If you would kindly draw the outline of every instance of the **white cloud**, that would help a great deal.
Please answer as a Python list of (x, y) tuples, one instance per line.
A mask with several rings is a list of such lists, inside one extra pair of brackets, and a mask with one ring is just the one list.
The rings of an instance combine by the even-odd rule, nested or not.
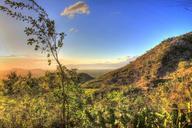
[(71, 33), (75, 33), (79, 31), (78, 29), (74, 28), (70, 28), (68, 32)]
[(87, 4), (81, 1), (78, 2), (70, 6), (65, 8), (64, 11), (62, 11), (60, 15), (63, 16), (73, 17), (78, 14), (89, 14), (90, 13), (89, 8)]

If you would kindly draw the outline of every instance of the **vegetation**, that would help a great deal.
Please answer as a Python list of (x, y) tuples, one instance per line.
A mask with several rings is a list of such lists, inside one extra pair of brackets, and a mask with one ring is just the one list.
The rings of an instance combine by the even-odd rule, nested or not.
[[(60, 84), (62, 92), (62, 108), (63, 112), (62, 117), (63, 123), (63, 127), (67, 127), (68, 124), (67, 119), (67, 114), (68, 114), (67, 110), (68, 102), (67, 97), (68, 99), (67, 92), (67, 87), (69, 83), (70, 85), (70, 81), (68, 78), (68, 71), (65, 66), (61, 64), (59, 57), (59, 50), (63, 47), (63, 43), (65, 35), (62, 31), (61, 33), (56, 32), (56, 29), (54, 20), (51, 20), (45, 10), (40, 6), (39, 6), (35, 0), (28, 0), (24, 2), (20, 2), (9, 0), (4, 0), (4, 4), (0, 6), (0, 10), (5, 13), (9, 16), (25, 23), (29, 26), (25, 27), (24, 33), (28, 36), (27, 42), (27, 46), (28, 45), (34, 46), (34, 50), (38, 51), (39, 50), (47, 55), (48, 61), (48, 63), (50, 66), (53, 59), (57, 64), (59, 70), (60, 78)], [(25, 15), (27, 11), (31, 15)], [(6, 85), (10, 86), (9, 84)]]
[[(190, 66), (191, 61), (182, 61), (177, 65), (179, 65), (175, 72), (170, 73), (163, 79), (167, 80), (160, 79), (152, 84), (154, 85), (147, 90), (143, 90), (134, 84), (125, 86), (117, 86), (113, 85), (107, 87), (105, 86), (101, 88), (84, 88), (80, 87), (77, 73), (74, 70), (70, 72), (71, 83), (68, 89), (68, 113), (68, 127), (72, 127), (93, 128), (97, 127), (106, 128), (118, 128), (116, 127), (125, 128), (129, 127), (132, 128), (190, 128), (192, 121), (192, 88), (191, 84), (192, 76), (192, 66)], [(15, 73), (10, 73), (6, 79), (2, 81), (1, 85), (0, 108), (0, 122), (2, 128), (6, 128), (15, 127), (19, 128), (32, 127), (44, 127), (57, 128), (62, 127), (62, 122), (61, 118), (62, 113), (61, 109), (62, 105), (62, 93), (58, 82), (60, 78), (58, 73), (59, 71), (54, 72), (47, 72), (44, 77), (34, 78), (30, 73), (24, 77), (19, 76)]]
[(181, 61), (183, 62), (187, 62), (188, 63), (192, 58), (192, 43), (191, 36), (192, 38), (192, 33), (188, 33), (174, 38), (170, 38), (164, 41), (157, 46), (138, 58), (134, 61), (124, 67), (121, 68), (110, 72), (103, 75), (98, 78), (91, 81), (85, 84), (84, 83), (84, 87), (96, 87), (106, 85), (110, 86), (115, 84), (116, 85), (120, 86), (132, 84), (135, 84), (140, 87), (146, 88), (146, 84), (147, 85), (154, 81), (161, 79), (163, 79), (169, 74), (176, 71), (178, 66)]
[[(47, 54), (49, 64), (51, 64), (51, 55), (58, 65), (57, 70), (53, 72), (48, 72), (43, 76), (35, 77), (30, 73), (26, 76), (21, 76), (14, 72), (10, 73), (0, 84), (0, 128), (60, 128), (64, 127), (69, 128), (192, 128), (192, 39), (191, 41), (192, 34), (190, 33), (177, 37), (168, 39), (164, 41), (156, 47), (126, 66), (120, 69), (113, 71), (95, 79), (86, 74), (77, 74), (76, 70), (69, 70), (59, 62), (58, 51), (63, 45), (64, 33), (56, 33), (54, 21), (49, 19), (47, 14), (44, 9), (39, 6), (34, 0), (28, 0), (28, 2), (15, 2), (11, 0), (5, 0), (5, 4), (9, 7), (0, 6), (0, 9), (8, 15), (25, 22), (31, 26), (25, 28), (25, 33), (33, 38), (28, 38), (27, 45), (35, 45), (35, 50), (40, 50)], [(25, 9), (36, 13), (37, 17), (26, 16), (21, 12), (16, 11)]]
[[(69, 127), (96, 128), (94, 127), (109, 128), (118, 128), (116, 127), (125, 128), (129, 127), (132, 128), (185, 128), (191, 127), (192, 115), (192, 88), (189, 82), (192, 77), (191, 67), (186, 69), (181, 68), (176, 72), (169, 75), (170, 81), (162, 82), (157, 83), (156, 87), (147, 91), (142, 91), (133, 85), (131, 86), (121, 87), (121, 89), (116, 89), (103, 93), (98, 89), (82, 89), (77, 83), (75, 72), (71, 73), (71, 82), (68, 94), (69, 111), (68, 117)], [(45, 76), (38, 78), (31, 77), (30, 74), (24, 77), (18, 76), (14, 73), (11, 73), (3, 82), (2, 94), (0, 97), (0, 122), (2, 128), (9, 128), (13, 127), (22, 128), (28, 127), (35, 128), (44, 127), (57, 128), (62, 127), (62, 122), (61, 118), (62, 113), (61, 109), (62, 105), (62, 101), (60, 99), (62, 95), (60, 90), (56, 83), (60, 77), (55, 73), (51, 73), (47, 72)]]

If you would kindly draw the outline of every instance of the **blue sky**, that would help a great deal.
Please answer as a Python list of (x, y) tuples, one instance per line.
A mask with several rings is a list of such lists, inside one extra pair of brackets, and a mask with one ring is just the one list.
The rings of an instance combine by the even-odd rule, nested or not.
[[(78, 64), (113, 63), (111, 62), (118, 63), (118, 61), (126, 61), (127, 56), (137, 56), (141, 55), (158, 44), (163, 40), (170, 37), (186, 33), (192, 31), (192, 12), (185, 9), (184, 3), (189, 0), (85, 0), (80, 2), (87, 6), (85, 12), (76, 13), (72, 16), (65, 15), (61, 16), (61, 14), (64, 10), (73, 6), (79, 2), (78, 0), (54, 0), (39, 0), (38, 3), (43, 6), (50, 16), (50, 17), (56, 21), (57, 30), (65, 32), (67, 35), (64, 48), (61, 53), (67, 60), (66, 64)], [(22, 32), (22, 23), (18, 23), (4, 16), (0, 16), (0, 25), (6, 26), (9, 22), (13, 27), (4, 27), (0, 31), (0, 33), (11, 32), (17, 32), (18, 43), (22, 45), (13, 45), (14, 41), (6, 39), (6, 36), (0, 36), (0, 44), (2, 48), (0, 47), (0, 54), (5, 56), (12, 55), (18, 56), (33, 54), (33, 51), (21, 44), (25, 41), (25, 36)], [(6, 49), (1, 50), (6, 45)]]
[(126, 56), (136, 56), (140, 55), (149, 49), (156, 45), (162, 40), (171, 36), (179, 35), (192, 30), (192, 13), (184, 9), (182, 5), (178, 6), (178, 1), (174, 0), (117, 0), (88, 0), (84, 2), (89, 6), (90, 12), (88, 15), (77, 15), (71, 19), (67, 17), (62, 17), (58, 14), (65, 8), (73, 4), (78, 1), (61, 0), (56, 3), (54, 0), (49, 0), (50, 2), (41, 5), (46, 8), (51, 17), (56, 20), (58, 30), (66, 32), (71, 28), (75, 28), (79, 31), (75, 33), (70, 33), (66, 38), (66, 48), (64, 53), (71, 56), (97, 58), (109, 58), (113, 56), (117, 57)]

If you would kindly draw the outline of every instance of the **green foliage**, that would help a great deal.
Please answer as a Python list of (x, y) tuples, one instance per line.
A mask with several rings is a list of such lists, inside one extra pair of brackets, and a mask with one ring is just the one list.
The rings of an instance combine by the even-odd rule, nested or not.
[(35, 95), (39, 93), (41, 89), (41, 87), (39, 85), (40, 82), (39, 81), (37, 78), (33, 78), (31, 74), (32, 73), (27, 73), (29, 74), (25, 77), (18, 76), (15, 72), (11, 72), (7, 77), (7, 79), (4, 79), (3, 82), (3, 86), (4, 90), (3, 91), (5, 95), (16, 96), (20, 95), (21, 96), (26, 94), (31, 95)]
[[(93, 97), (94, 93), (100, 93), (96, 90), (84, 89), (79, 86), (75, 71), (73, 70), (68, 73), (70, 79), (67, 83), (71, 86), (67, 86), (68, 93), (67, 94), (67, 106), (68, 125), (69, 127), (98, 128), (128, 128), (126, 127), (135, 128), (175, 128), (185, 128), (190, 127), (192, 116), (191, 106), (192, 101), (190, 98), (192, 94), (192, 90), (190, 86), (187, 89), (185, 84), (182, 84), (188, 82), (192, 75), (188, 74), (182, 80), (178, 80), (177, 75), (173, 74), (168, 77), (173, 77), (171, 81), (166, 81), (155, 83), (159, 84), (156, 88), (147, 92), (143, 93), (139, 91), (134, 91), (136, 87), (132, 86), (127, 88), (121, 87), (125, 90), (116, 90), (110, 91), (98, 99), (97, 97)], [(15, 73), (11, 73), (3, 83), (3, 91), (10, 89), (9, 93), (5, 93), (5, 95), (0, 97), (0, 117), (1, 127), (7, 128), (14, 127), (24, 128), (29, 127), (33, 128), (38, 127), (46, 128), (49, 127), (57, 128), (62, 126), (62, 122), (61, 118), (62, 112), (61, 110), (62, 106), (62, 90), (60, 90), (61, 84), (59, 81), (60, 78), (57, 70), (56, 72), (48, 72), (43, 76), (39, 78), (34, 78), (30, 73), (24, 77), (19, 76)], [(185, 98), (175, 97), (176, 92)]]
[(5, 93), (9, 94), (13, 94), (13, 87), (18, 81), (19, 80), (19, 76), (16, 76), (18, 75), (14, 72), (12, 72), (7, 76), (7, 80), (3, 80), (4, 87), (5, 89)]
[[(4, 93), (0, 97), (0, 127), (5, 128), (58, 128), (62, 127), (77, 128), (162, 128), (186, 128), (191, 127), (192, 119), (192, 89), (191, 85), (192, 77), (192, 70), (190, 62), (191, 56), (191, 33), (187, 34), (180, 37), (168, 39), (133, 62), (126, 66), (87, 83), (89, 86), (82, 86), (90, 89), (82, 88), (79, 83), (86, 81), (80, 79), (75, 70), (69, 70), (59, 62), (58, 51), (62, 48), (65, 35), (64, 33), (57, 33), (55, 29), (55, 22), (49, 18), (45, 10), (41, 7), (33, 0), (29, 0), (21, 2), (17, 2), (13, 0), (4, 0), (5, 6), (0, 5), (0, 10), (10, 16), (28, 24), (29, 26), (25, 28), (25, 34), (29, 37), (26, 44), (34, 46), (34, 50), (40, 50), (47, 55), (49, 65), (52, 63), (52, 56), (59, 66), (56, 72), (47, 72), (44, 77), (34, 78), (30, 73), (24, 77), (19, 76), (14, 72), (9, 74), (6, 79), (2, 81), (2, 85), (1, 89)], [(23, 14), (23, 10), (35, 13), (37, 17), (26, 16)], [(187, 41), (181, 43), (182, 40)]]

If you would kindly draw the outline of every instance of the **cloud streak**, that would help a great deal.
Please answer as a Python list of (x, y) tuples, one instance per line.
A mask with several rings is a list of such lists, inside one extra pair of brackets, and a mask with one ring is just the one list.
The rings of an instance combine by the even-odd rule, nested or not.
[(74, 4), (70, 6), (65, 8), (64, 11), (62, 11), (60, 15), (63, 16), (67, 16), (71, 18), (78, 14), (89, 14), (90, 13), (89, 6), (85, 3), (81, 1), (79, 1)]
[(71, 68), (75, 68), (84, 70), (93, 69), (100, 69), (98, 70), (103, 69), (115, 69), (120, 68), (128, 64), (133, 61), (138, 57), (134, 56), (136, 57), (131, 57), (127, 56), (125, 57), (119, 58), (116, 60), (114, 60), (106, 62), (100, 63), (84, 64), (83, 64), (67, 65), (67, 67)]
[(75, 33), (79, 31), (79, 30), (75, 28), (71, 28), (67, 31), (70, 33)]

